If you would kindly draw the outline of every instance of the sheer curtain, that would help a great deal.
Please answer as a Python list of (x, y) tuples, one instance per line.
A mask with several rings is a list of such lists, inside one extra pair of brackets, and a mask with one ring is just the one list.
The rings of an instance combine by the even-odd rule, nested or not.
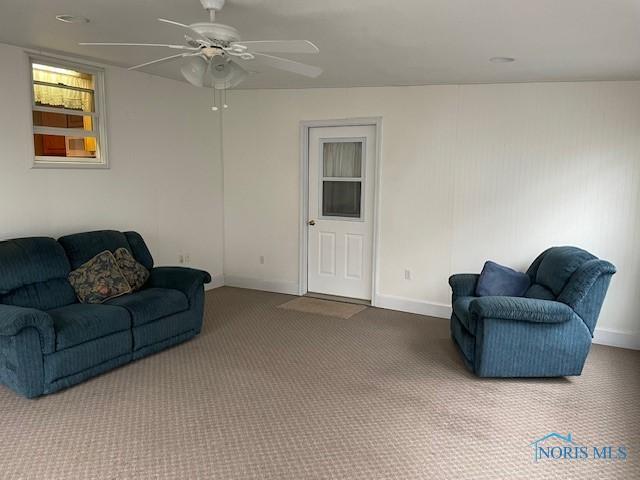
[(362, 147), (362, 142), (337, 142), (333, 143), (323, 143), (324, 177), (361, 177)]
[(59, 73), (40, 70), (33, 68), (33, 80), (56, 84), (63, 83), (60, 87), (33, 84), (34, 94), (36, 104), (48, 106), (62, 107), (68, 109), (89, 112), (93, 111), (93, 102), (92, 93), (68, 89), (63, 87), (65, 85), (89, 89), (93, 89), (93, 80)]

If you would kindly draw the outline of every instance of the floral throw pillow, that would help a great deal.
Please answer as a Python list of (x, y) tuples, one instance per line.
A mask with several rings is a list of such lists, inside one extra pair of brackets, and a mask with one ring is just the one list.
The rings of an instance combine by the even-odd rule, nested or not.
[(146, 282), (150, 275), (148, 270), (143, 265), (136, 261), (130, 252), (125, 248), (119, 248), (114, 252), (114, 256), (118, 265), (118, 266), (130, 285), (133, 291), (139, 290)]
[(69, 274), (69, 281), (74, 289), (79, 300), (83, 303), (102, 303), (107, 300), (131, 292), (131, 287), (126, 278), (120, 270), (112, 253), (108, 251), (103, 251), (87, 262)]

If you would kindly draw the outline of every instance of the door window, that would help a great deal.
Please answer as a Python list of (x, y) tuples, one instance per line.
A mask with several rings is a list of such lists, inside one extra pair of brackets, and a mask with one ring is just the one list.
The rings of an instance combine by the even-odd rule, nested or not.
[(321, 186), (320, 190), (321, 200), (321, 217), (343, 218), (352, 220), (362, 218), (362, 195), (364, 190), (362, 186), (364, 181), (363, 170), (363, 161), (364, 139), (354, 139), (339, 140), (334, 139), (322, 142)]

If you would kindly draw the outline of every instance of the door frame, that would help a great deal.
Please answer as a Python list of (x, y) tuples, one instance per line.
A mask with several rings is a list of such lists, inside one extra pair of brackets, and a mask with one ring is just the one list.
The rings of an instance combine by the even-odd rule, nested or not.
[(382, 157), (382, 116), (374, 117), (339, 119), (300, 121), (300, 173), (299, 184), (300, 188), (299, 239), (299, 295), (305, 295), (308, 290), (308, 214), (309, 204), (308, 200), (309, 192), (309, 134), (311, 128), (324, 127), (375, 126), (376, 135), (376, 153), (374, 157), (373, 176), (373, 186), (372, 219), (373, 225), (371, 266), (372, 267), (371, 305), (376, 307), (378, 292), (378, 280), (380, 208), (380, 192)]

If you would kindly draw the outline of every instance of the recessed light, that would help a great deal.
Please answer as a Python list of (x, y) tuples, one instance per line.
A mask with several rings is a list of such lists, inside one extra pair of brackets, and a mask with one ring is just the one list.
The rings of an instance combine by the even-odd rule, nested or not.
[(55, 18), (60, 21), (66, 23), (72, 23), (76, 24), (81, 23), (87, 23), (90, 21), (88, 18), (81, 16), (72, 15), (64, 14), (60, 14), (62, 15), (57, 15)]
[(491, 57), (489, 60), (490, 62), (495, 63), (510, 63), (515, 61), (515, 58), (509, 57)]

